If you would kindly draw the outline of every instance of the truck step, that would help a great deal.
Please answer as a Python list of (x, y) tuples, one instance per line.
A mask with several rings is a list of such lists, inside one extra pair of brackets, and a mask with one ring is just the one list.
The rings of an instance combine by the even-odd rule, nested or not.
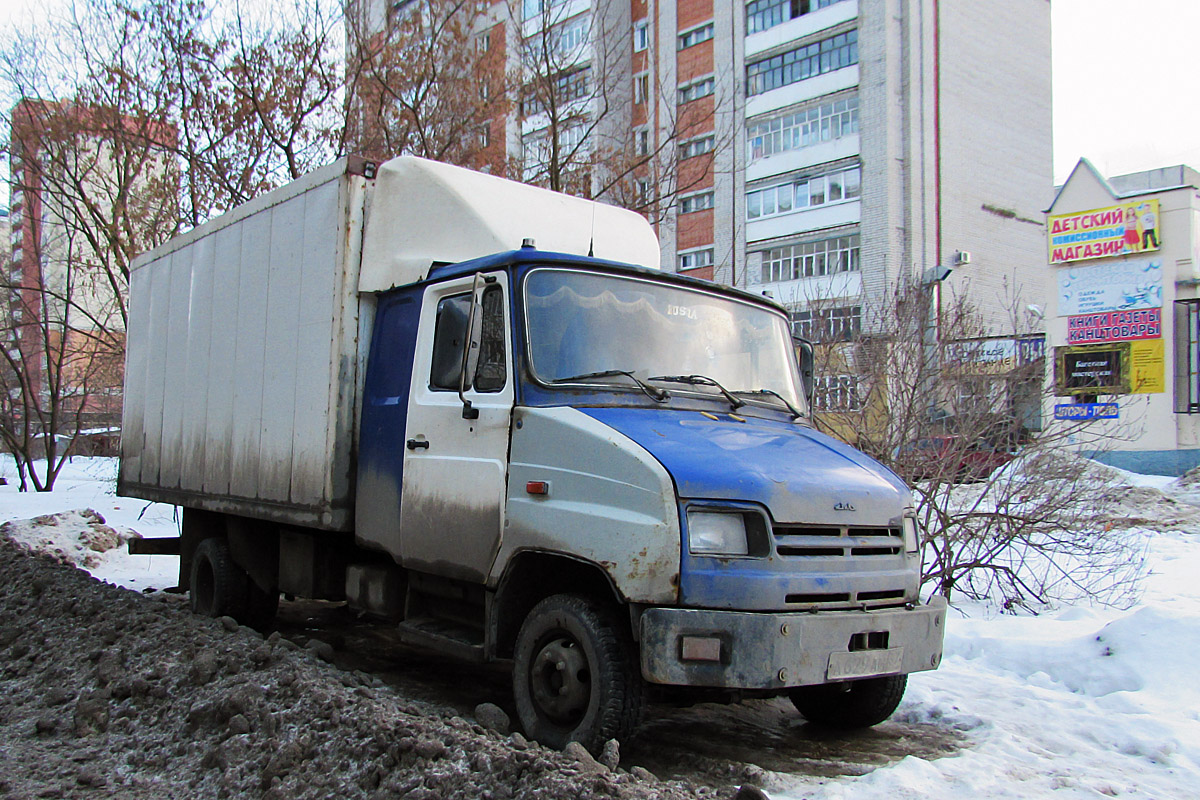
[(485, 660), (485, 652), (481, 631), (443, 620), (428, 618), (419, 618), (400, 622), (397, 629), (402, 642), (445, 653), (459, 659), (482, 664)]

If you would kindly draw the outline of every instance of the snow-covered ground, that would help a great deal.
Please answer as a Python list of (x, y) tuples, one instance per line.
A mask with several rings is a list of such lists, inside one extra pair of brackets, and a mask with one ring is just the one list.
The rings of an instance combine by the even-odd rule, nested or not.
[[(1200, 797), (1200, 603), (1200, 523), (1190, 523), (1191, 510), (1170, 500), (1200, 503), (1200, 487), (1158, 478), (1123, 474), (1140, 519), (1164, 519), (1139, 531), (1147, 543), (1149, 571), (1140, 600), (1127, 611), (1079, 604), (1023, 616), (1001, 615), (984, 604), (957, 605), (948, 623), (945, 657), (938, 671), (914, 675), (896, 719), (949, 726), (961, 732), (970, 744), (955, 754), (931, 761), (911, 756), (861, 777), (811, 778), (778, 775), (768, 793), (777, 800), (1039, 798), (1142, 798), (1189, 800)], [(10, 483), (0, 487), (0, 519), (8, 536), (86, 567), (94, 576), (138, 590), (174, 586), (178, 561), (173, 556), (128, 556), (122, 547), (98, 552), (133, 531), (145, 537), (177, 535), (174, 508), (114, 496), (115, 460), (81, 458), (68, 465), (54, 493), (17, 493), (12, 465), (0, 463), (0, 472)], [(92, 508), (106, 524), (89, 515), (61, 513)], [(38, 525), (20, 522), (46, 516)]]

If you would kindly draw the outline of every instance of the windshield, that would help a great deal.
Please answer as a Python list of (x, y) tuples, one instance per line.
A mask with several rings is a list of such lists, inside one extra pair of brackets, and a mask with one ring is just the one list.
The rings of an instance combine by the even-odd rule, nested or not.
[[(758, 306), (708, 292), (632, 277), (553, 269), (539, 269), (531, 272), (525, 284), (525, 301), (532, 372), (540, 382), (548, 383), (614, 370), (633, 372), (648, 380), (658, 376), (705, 376), (733, 393), (763, 393), (762, 403), (780, 405), (768, 392), (772, 392), (799, 409), (805, 408), (787, 320), (780, 314)], [(718, 390), (702, 384), (682, 386), (675, 382), (665, 388), (712, 394)]]

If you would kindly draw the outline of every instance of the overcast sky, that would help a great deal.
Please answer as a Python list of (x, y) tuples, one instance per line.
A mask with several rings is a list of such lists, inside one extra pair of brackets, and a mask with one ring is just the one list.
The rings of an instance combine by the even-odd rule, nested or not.
[[(1105, 176), (1182, 163), (1200, 168), (1200, 57), (1194, 52), (1196, 36), (1200, 31), (1200, 0), (1052, 0), (1054, 121), (1054, 181), (1061, 184), (1080, 156), (1087, 156)], [(31, 11), (61, 6), (64, 0), (0, 0), (0, 27), (29, 19)]]

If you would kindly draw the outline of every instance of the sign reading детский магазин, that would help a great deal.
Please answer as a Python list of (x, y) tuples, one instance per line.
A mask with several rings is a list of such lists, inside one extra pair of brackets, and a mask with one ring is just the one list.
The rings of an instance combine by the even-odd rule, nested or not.
[(1048, 220), (1049, 263), (1060, 263), (1157, 251), (1161, 243), (1159, 205), (1157, 199), (1141, 199), (1115, 206), (1075, 213), (1051, 216)]

